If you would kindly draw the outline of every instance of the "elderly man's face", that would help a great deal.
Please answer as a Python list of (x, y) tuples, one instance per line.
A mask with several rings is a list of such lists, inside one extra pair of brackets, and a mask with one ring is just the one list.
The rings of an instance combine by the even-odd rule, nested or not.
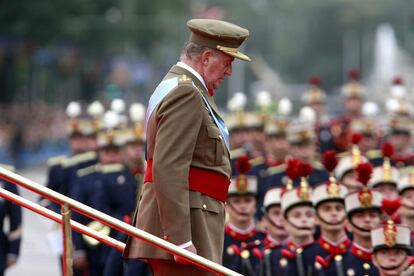
[(209, 90), (215, 90), (219, 87), (223, 80), (225, 76), (231, 76), (232, 72), (232, 63), (234, 58), (219, 51), (208, 50), (203, 53), (201, 58), (203, 71), (203, 77)]

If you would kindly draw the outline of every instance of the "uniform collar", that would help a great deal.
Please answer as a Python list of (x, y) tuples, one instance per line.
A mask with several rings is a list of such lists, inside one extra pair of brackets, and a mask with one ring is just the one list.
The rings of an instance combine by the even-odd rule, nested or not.
[(346, 235), (341, 239), (337, 242), (333, 242), (327, 239), (322, 235), (321, 235), (319, 239), (319, 243), (320, 247), (327, 251), (332, 255), (341, 255), (346, 253), (349, 247), (350, 241), (348, 237)]
[(354, 242), (353, 241), (351, 248), (351, 253), (357, 257), (358, 258), (365, 260), (371, 260), (372, 256), (372, 250), (365, 248), (359, 245)]
[(281, 242), (273, 238), (268, 234), (265, 238), (264, 243), (266, 249), (273, 249), (277, 248), (281, 246)]
[(313, 238), (310, 242), (302, 244), (299, 244), (299, 245), (295, 243), (291, 240), (287, 241), (287, 243), (286, 244), (289, 249), (290, 250), (294, 252), (298, 249), (301, 248), (302, 248), (302, 249), (307, 247), (313, 244), (314, 242)]
[(253, 223), (246, 229), (241, 229), (229, 223), (227, 225), (226, 223), (225, 230), (226, 234), (235, 239), (239, 241), (246, 241), (254, 236), (257, 232), (255, 224)]
[(187, 64), (183, 62), (179, 61), (176, 65), (182, 68), (183, 68), (191, 73), (197, 78), (207, 91), (208, 91), (208, 89), (203, 78), (197, 71)]

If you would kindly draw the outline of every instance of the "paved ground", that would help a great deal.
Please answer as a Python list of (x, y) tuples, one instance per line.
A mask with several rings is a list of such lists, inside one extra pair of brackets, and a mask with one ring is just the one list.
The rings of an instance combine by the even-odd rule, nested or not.
[[(11, 268), (6, 272), (6, 276), (56, 276), (60, 275), (59, 268), (59, 261), (57, 256), (53, 254), (50, 247), (47, 239), (47, 235), (51, 230), (53, 226), (51, 222), (45, 218), (27, 209), (23, 209), (23, 237), (20, 257), (16, 266)], [(18, 172), (22, 175), (40, 184), (44, 184), (46, 175), (45, 168), (39, 168), (35, 169), (29, 169)], [(20, 192), (24, 198), (34, 201), (36, 200), (37, 196), (30, 192), (20, 189)]]

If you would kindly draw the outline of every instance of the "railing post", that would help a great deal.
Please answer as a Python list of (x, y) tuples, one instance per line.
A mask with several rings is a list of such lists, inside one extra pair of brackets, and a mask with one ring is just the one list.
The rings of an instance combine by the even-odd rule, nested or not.
[(63, 262), (63, 272), (64, 276), (72, 276), (73, 274), (73, 258), (72, 238), (70, 221), (71, 213), (70, 209), (67, 203), (63, 204), (61, 208), (62, 220), (62, 227), (63, 249), (63, 256), (62, 254)]

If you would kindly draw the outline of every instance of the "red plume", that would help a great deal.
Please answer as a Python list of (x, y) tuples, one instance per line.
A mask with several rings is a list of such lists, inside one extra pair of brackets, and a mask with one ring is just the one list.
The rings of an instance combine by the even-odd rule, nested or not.
[(324, 151), (322, 158), (322, 162), (324, 166), (328, 172), (333, 172), (336, 167), (338, 163), (338, 159), (337, 158), (336, 153), (334, 150)]
[(348, 78), (351, 82), (353, 80), (356, 81), (360, 78), (359, 77), (360, 73), (359, 70), (354, 68), (355, 69), (351, 69), (348, 73)]
[(292, 159), (288, 160), (286, 169), (285, 171), (289, 178), (293, 181), (299, 176), (298, 173), (298, 166), (300, 162), (300, 161), (295, 159)]
[(305, 177), (309, 176), (313, 169), (310, 164), (302, 162), (300, 162), (298, 166), (298, 173), (300, 177)]
[(321, 84), (321, 80), (319, 76), (311, 76), (308, 81), (308, 83), (315, 86), (319, 86)]
[(391, 144), (387, 142), (382, 145), (382, 153), (384, 157), (392, 158), (391, 157), (393, 156), (394, 152), (394, 146)]
[(354, 145), (356, 145), (360, 143), (360, 142), (363, 138), (362, 134), (358, 133), (353, 133), (351, 137), (351, 143)]
[(248, 156), (244, 155), (244, 156), (239, 157), (236, 162), (236, 170), (239, 172), (237, 173), (244, 174), (251, 170), (251, 164), (250, 164)]
[(399, 198), (397, 198), (392, 200), (388, 199), (383, 199), (381, 208), (383, 212), (385, 212), (389, 216), (391, 217), (401, 206), (401, 202)]
[(403, 83), (403, 81), (401, 77), (400, 76), (396, 76), (393, 80), (393, 85), (402, 85)]
[(358, 181), (365, 185), (367, 185), (368, 181), (370, 180), (373, 169), (373, 166), (369, 163), (360, 163), (356, 168), (357, 177)]

